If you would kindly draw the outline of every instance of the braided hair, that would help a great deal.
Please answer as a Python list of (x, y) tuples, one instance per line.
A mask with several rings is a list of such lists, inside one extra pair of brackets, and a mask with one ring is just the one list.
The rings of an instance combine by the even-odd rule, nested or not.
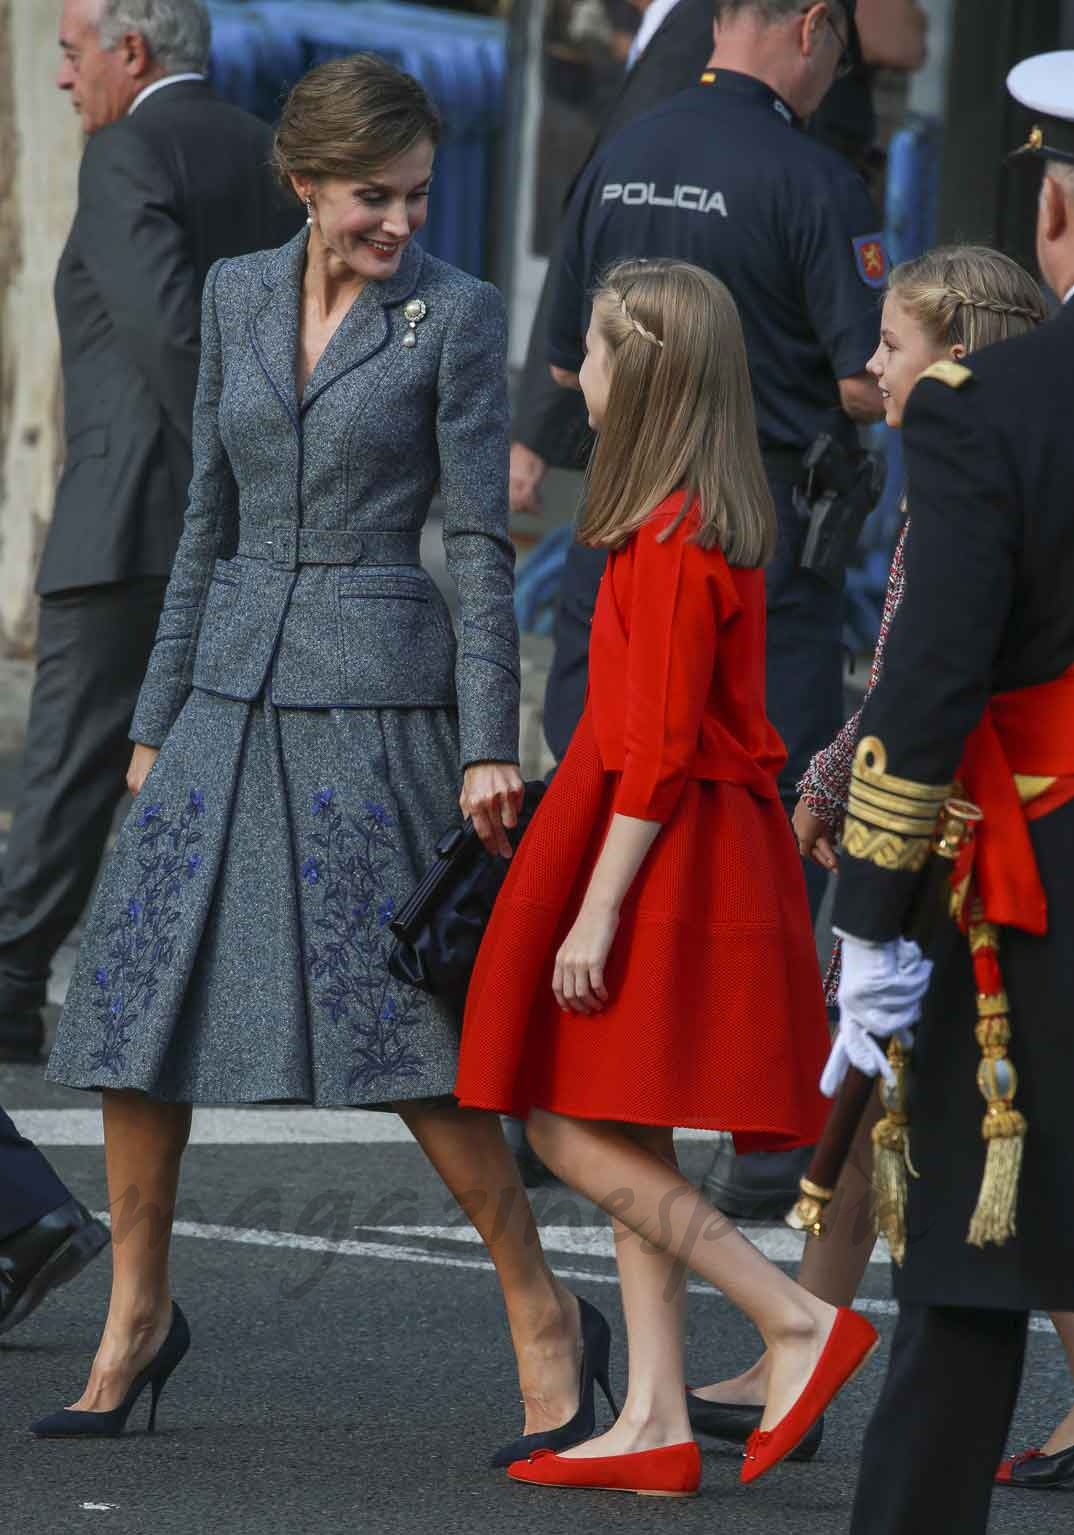
[(1047, 316), (1040, 287), (1019, 264), (996, 250), (981, 246), (944, 246), (895, 268), (889, 280), (889, 291), (940, 347), (962, 346), (967, 353), (1031, 330)]

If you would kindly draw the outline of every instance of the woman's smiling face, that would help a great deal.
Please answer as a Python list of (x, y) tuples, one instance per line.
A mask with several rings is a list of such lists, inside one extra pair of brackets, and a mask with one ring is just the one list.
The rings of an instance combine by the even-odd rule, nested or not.
[(900, 428), (908, 398), (915, 384), (926, 369), (941, 359), (964, 355), (964, 348), (957, 346), (949, 349), (935, 342), (926, 329), (900, 303), (896, 293), (889, 293), (883, 307), (880, 345), (867, 364), (867, 371), (876, 380), (884, 401), (887, 426)]
[(396, 273), (405, 247), (426, 222), (435, 146), (424, 138), (368, 178), (352, 180), (340, 178), (324, 179), (312, 185), (295, 182), (299, 196), (311, 198), (314, 223), (326, 249), (357, 276), (369, 281), (383, 281)]

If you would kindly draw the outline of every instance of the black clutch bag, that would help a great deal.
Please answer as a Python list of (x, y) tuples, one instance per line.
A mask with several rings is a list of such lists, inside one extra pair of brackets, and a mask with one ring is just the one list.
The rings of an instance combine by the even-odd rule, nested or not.
[[(396, 940), (387, 960), (393, 978), (441, 998), (462, 1018), (469, 981), (488, 919), (509, 867), (509, 860), (487, 852), (470, 822), (445, 834), (436, 845), (436, 860), (389, 925)], [(527, 782), (517, 826), (507, 834), (515, 850), (546, 789), (543, 780)]]

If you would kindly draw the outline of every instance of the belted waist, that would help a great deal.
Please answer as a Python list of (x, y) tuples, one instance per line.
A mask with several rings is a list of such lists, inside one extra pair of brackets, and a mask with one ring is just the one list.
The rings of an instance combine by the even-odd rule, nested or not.
[(1019, 796), (1018, 777), (1037, 779), (1040, 788), (1051, 787), (1053, 808), (1074, 789), (1074, 670), (1074, 666), (1053, 681), (994, 695), (967, 743), (957, 777), (966, 795), (980, 806), (985, 818), (957, 873), (961, 877), (972, 866), (987, 921), (1041, 935), (1047, 932), (1047, 904), (1027, 826), (1027, 812)]
[(303, 565), (420, 565), (420, 533), (406, 531), (330, 529), (309, 528), (290, 523), (281, 523), (262, 530), (245, 529), (241, 532), (237, 552), (240, 556), (268, 561), (278, 568), (294, 571)]

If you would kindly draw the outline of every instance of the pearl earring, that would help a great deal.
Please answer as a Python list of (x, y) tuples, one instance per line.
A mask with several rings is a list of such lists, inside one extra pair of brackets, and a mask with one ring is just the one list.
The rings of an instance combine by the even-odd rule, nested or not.
[(312, 201), (310, 197), (306, 197), (304, 201), (307, 214), (307, 225), (312, 226), (314, 222)]

